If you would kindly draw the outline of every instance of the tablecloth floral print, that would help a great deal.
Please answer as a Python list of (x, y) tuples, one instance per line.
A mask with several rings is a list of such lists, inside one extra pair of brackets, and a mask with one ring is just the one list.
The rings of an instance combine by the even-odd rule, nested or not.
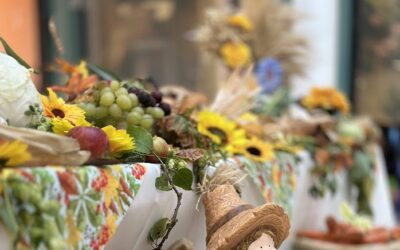
[(293, 154), (282, 152), (277, 152), (274, 160), (269, 162), (257, 162), (241, 157), (238, 160), (243, 163), (245, 172), (246, 172), (259, 189), (263, 196), (266, 202), (273, 202), (282, 206), (290, 216), (292, 213), (293, 201), (293, 197), (299, 172), (297, 168), (299, 158)]
[(102, 249), (115, 233), (116, 229), (140, 188), (143, 177), (146, 173), (146, 164), (136, 164), (134, 165), (113, 165), (101, 167), (90, 166), (80, 167), (46, 167), (3, 169), (0, 175), (0, 220), (4, 225), (13, 240), (12, 249)]

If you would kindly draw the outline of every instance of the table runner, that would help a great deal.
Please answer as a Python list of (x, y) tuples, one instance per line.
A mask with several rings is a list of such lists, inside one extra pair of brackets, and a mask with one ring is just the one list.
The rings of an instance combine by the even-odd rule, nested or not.
[(16, 249), (102, 249), (112, 237), (139, 190), (142, 183), (142, 178), (146, 173), (146, 167), (143, 163), (133, 165), (113, 165), (101, 167), (90, 166), (78, 167), (44, 167), (5, 169), (0, 173), (0, 220), (5, 227), (14, 245), (9, 247)]

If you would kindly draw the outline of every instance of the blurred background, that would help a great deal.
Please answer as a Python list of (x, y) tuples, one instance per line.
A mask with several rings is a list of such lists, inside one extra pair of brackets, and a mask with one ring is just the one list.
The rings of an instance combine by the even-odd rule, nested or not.
[[(0, 35), (29, 63), (43, 73), (35, 82), (42, 87), (61, 81), (48, 69), (58, 55), (55, 42), (49, 31), (49, 20), (53, 17), (64, 51), (61, 56), (67, 60), (76, 63), (83, 59), (102, 66), (124, 78), (151, 77), (159, 84), (177, 84), (212, 95), (212, 72), (205, 72), (201, 70), (205, 63), (204, 55), (192, 39), (194, 30), (202, 22), (205, 9), (217, 5), (228, 8), (237, 8), (242, 0), (32, 0), (0, 0)], [(310, 48), (307, 72), (305, 76), (297, 79), (292, 83), (292, 95), (297, 98), (307, 93), (313, 85), (333, 85), (345, 92), (352, 102), (355, 114), (368, 114), (383, 128), (385, 137), (382, 143), (384, 149), (393, 192), (393, 201), (400, 215), (400, 202), (397, 185), (400, 175), (400, 82), (400, 0), (286, 0), (282, 2), (295, 6), (304, 16), (297, 29), (309, 39)]]

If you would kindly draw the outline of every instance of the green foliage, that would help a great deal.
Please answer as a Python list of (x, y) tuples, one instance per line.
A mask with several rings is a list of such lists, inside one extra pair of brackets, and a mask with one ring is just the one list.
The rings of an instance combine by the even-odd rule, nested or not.
[(173, 184), (185, 190), (191, 190), (191, 188), (193, 181), (193, 175), (192, 171), (187, 168), (180, 168), (172, 177)]
[(159, 176), (161, 177), (157, 177), (155, 183), (156, 188), (162, 191), (168, 191), (172, 190), (172, 186), (169, 183), (168, 176), (164, 173), (163, 173)]
[(129, 126), (127, 130), (128, 134), (132, 136), (134, 138), (136, 147), (134, 151), (143, 154), (150, 154), (153, 146), (153, 140), (151, 135), (145, 128), (137, 126)]
[(148, 236), (148, 240), (153, 243), (154, 242), (159, 239), (165, 236), (167, 231), (171, 224), (171, 222), (169, 218), (161, 218), (153, 225), (149, 232)]
[(121, 81), (121, 80), (118, 76), (111, 72), (95, 64), (87, 63), (87, 66), (90, 71), (98, 76), (103, 80), (114, 80)]
[[(5, 50), (6, 54), (14, 58), (17, 62), (23, 66), (28, 69), (29, 69), (33, 68), (17, 54), (8, 44), (2, 37), (0, 37), (0, 41), (2, 44)], [(34, 73), (38, 73), (35, 69)]]

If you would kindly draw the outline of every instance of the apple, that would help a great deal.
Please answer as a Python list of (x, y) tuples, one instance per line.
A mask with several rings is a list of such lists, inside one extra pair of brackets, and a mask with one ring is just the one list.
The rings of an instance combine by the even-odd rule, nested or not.
[(95, 159), (103, 158), (106, 154), (109, 148), (109, 141), (107, 135), (99, 128), (93, 127), (77, 126), (70, 130), (67, 136), (71, 137), (75, 139), (79, 142), (81, 150), (85, 150), (90, 151), (92, 160)]

